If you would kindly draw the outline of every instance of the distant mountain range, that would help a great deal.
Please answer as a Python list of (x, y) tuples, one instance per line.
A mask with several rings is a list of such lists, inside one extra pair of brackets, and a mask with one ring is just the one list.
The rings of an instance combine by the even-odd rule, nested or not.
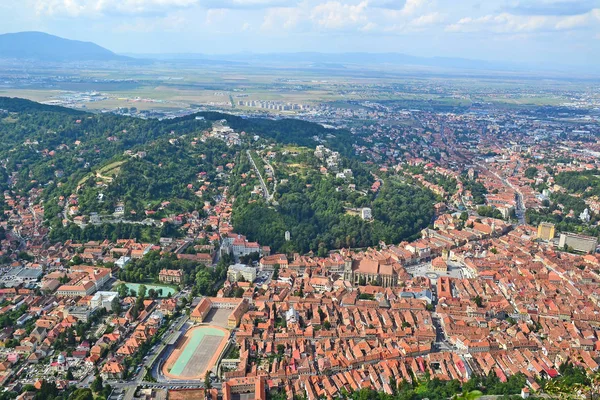
[(446, 57), (425, 57), (413, 56), (401, 53), (368, 53), (364, 52), (342, 53), (295, 52), (288, 53), (265, 53), (261, 54), (251, 53), (224, 54), (214, 55), (196, 53), (166, 54), (127, 54), (133, 58), (151, 59), (178, 62), (193, 62), (206, 64), (219, 62), (228, 63), (263, 64), (275, 66), (293, 65), (299, 67), (330, 68), (344, 68), (351, 65), (360, 66), (417, 66), (441, 68), (485, 70), (521, 70), (526, 68), (518, 64)]
[(5, 59), (13, 59), (32, 60), (44, 62), (68, 62), (91, 61), (123, 61), (130, 60), (130, 58), (116, 54), (94, 43), (66, 39), (40, 32), (20, 32), (0, 35), (0, 58)]
[[(467, 74), (478, 71), (484, 74), (491, 72), (539, 74), (541, 72), (562, 75), (566, 72), (576, 71), (581, 72), (581, 68), (553, 65), (530, 65), (510, 62), (477, 60), (451, 57), (426, 57), (414, 56), (401, 53), (371, 53), (363, 52), (341, 53), (300, 52), (278, 53), (243, 53), (213, 55), (197, 53), (159, 54), (133, 54), (119, 55), (94, 43), (66, 39), (40, 32), (21, 32), (19, 33), (0, 34), (0, 59), (37, 61), (43, 63), (70, 62), (126, 62), (137, 65), (150, 65), (156, 62), (168, 63), (176, 67), (180, 65), (192, 65), (232, 67), (245, 65), (254, 67), (295, 68), (335, 72), (345, 70), (368, 70), (380, 72), (393, 69), (418, 71), (422, 72), (431, 71)], [(598, 75), (597, 71), (588, 71), (584, 68), (588, 73), (592, 72), (594, 76)]]

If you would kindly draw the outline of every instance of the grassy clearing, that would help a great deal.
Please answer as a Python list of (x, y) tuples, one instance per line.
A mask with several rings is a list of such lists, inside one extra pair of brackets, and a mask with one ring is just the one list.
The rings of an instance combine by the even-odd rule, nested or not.
[(17, 122), (18, 120), (19, 119), (11, 116), (10, 116), (3, 119), (2, 118), (2, 123), (7, 124), (13, 124)]
[(107, 178), (111, 179), (118, 174), (120, 170), (120, 166), (127, 162), (127, 160), (121, 160), (109, 164), (99, 169), (95, 172), (90, 173), (84, 177), (78, 182), (78, 186), (83, 185), (92, 175), (100, 179), (105, 180)]

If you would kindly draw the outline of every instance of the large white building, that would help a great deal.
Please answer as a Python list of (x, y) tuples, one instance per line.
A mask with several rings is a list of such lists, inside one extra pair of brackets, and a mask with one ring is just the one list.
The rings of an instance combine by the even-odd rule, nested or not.
[(257, 253), (262, 256), (262, 252), (260, 246), (257, 242), (249, 242), (245, 236), (231, 233), (227, 236), (223, 238), (221, 250), (222, 254), (225, 253), (232, 254), (236, 260), (240, 257), (249, 255), (253, 253)]
[(108, 311), (112, 311), (112, 301), (118, 296), (118, 292), (106, 291), (100, 291), (96, 292), (90, 301), (90, 304), (93, 309), (98, 308), (104, 308)]
[(227, 275), (230, 282), (238, 282), (242, 278), (248, 282), (253, 282), (256, 277), (256, 268), (248, 266), (244, 264), (236, 264), (229, 266)]

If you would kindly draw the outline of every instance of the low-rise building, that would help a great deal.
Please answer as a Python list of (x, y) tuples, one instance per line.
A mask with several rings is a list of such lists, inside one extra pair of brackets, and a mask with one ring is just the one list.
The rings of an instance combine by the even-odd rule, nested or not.
[(593, 253), (598, 245), (598, 239), (594, 237), (565, 232), (560, 235), (559, 244), (559, 249), (567, 248), (571, 248), (576, 251), (580, 252), (589, 253)]

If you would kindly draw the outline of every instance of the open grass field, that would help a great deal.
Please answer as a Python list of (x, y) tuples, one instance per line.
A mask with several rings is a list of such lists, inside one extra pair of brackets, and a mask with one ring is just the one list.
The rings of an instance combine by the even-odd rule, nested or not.
[[(96, 178), (106, 181), (111, 182), (114, 177), (120, 172), (120, 168), (127, 160), (120, 160), (122, 161), (117, 161), (107, 165), (97, 170), (95, 174)], [(93, 173), (90, 173), (78, 182), (78, 186), (82, 186)]]
[(166, 377), (173, 379), (202, 379), (207, 371), (211, 369), (216, 363), (220, 354), (227, 343), (228, 331), (222, 328), (209, 326), (197, 326), (187, 331), (182, 340), (171, 354), (168, 359), (163, 368), (163, 372)]

